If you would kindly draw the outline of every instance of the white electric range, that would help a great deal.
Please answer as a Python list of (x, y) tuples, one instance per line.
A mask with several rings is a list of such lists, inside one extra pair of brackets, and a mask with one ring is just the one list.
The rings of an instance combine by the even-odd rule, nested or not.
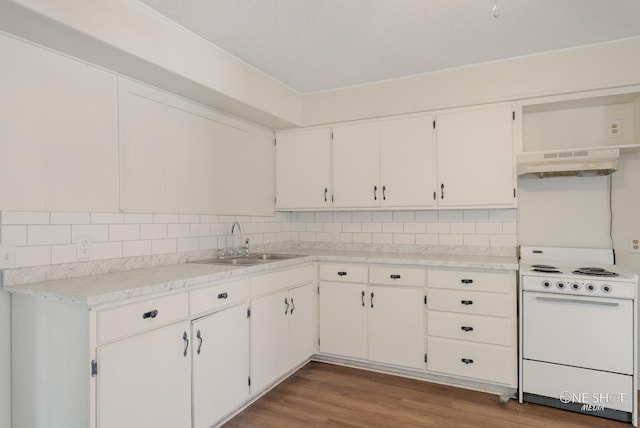
[(520, 250), (520, 319), (519, 402), (532, 402), (631, 423), (637, 427), (637, 401), (635, 392), (637, 387), (637, 275), (615, 265), (615, 255), (612, 249), (592, 249), (522, 246)]

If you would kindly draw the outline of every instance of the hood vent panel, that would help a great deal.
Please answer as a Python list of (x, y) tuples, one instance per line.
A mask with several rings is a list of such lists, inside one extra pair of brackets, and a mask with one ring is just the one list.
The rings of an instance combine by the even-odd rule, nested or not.
[(563, 151), (525, 153), (517, 155), (517, 165), (518, 175), (534, 174), (540, 178), (559, 177), (575, 177), (606, 176), (617, 170), (617, 161), (619, 157), (619, 149), (595, 149), (591, 150)]

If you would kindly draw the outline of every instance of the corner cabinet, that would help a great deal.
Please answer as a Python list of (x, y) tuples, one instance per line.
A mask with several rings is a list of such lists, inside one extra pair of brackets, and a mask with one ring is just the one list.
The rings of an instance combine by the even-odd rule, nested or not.
[(516, 206), (515, 184), (515, 162), (513, 144), (513, 126), (514, 116), (512, 104), (498, 104), (496, 105), (448, 111), (438, 113), (436, 120), (438, 191), (437, 202), (439, 207), (490, 206)]
[(279, 133), (276, 139), (276, 208), (281, 209), (316, 209), (327, 208), (331, 206), (331, 128), (318, 128)]

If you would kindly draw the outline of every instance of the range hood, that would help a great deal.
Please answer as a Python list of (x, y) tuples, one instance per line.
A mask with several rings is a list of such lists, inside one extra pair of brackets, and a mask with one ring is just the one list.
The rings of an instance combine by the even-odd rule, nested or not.
[(617, 161), (619, 157), (619, 149), (587, 149), (583, 150), (554, 151), (544, 152), (522, 153), (517, 156), (517, 175), (522, 175), (531, 174), (536, 175), (540, 178), (555, 177), (586, 176), (603, 176), (608, 175), (617, 170)]

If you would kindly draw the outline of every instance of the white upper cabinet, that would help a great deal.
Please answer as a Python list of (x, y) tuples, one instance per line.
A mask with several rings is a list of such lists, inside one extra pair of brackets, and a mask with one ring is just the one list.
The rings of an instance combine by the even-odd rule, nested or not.
[(514, 206), (516, 202), (515, 197), (515, 180), (513, 146), (513, 110), (510, 104), (494, 105), (439, 113), (436, 118), (438, 191), (438, 206), (445, 207), (488, 206)]
[(380, 183), (382, 191), (381, 207), (425, 207), (434, 205), (433, 193), (434, 189), (433, 116), (422, 116), (380, 121)]
[(310, 209), (327, 208), (331, 206), (331, 128), (320, 128), (281, 133), (277, 134), (276, 157), (276, 204), (278, 209)]
[(77, 61), (8, 37), (0, 37), (0, 50), (2, 57), (2, 77), (0, 81), (0, 178), (0, 210), (85, 211), (118, 211), (118, 171), (117, 78), (106, 72)]
[(381, 191), (379, 184), (380, 158), (379, 143), (379, 122), (366, 122), (333, 127), (333, 169), (334, 207), (341, 208), (353, 208), (376, 207), (380, 205)]
[(342, 208), (387, 207), (427, 207), (433, 205), (433, 144), (432, 117), (428, 115), (418, 116), (338, 126), (334, 128), (333, 165), (334, 191), (334, 207)]
[(154, 89), (120, 79), (119, 84), (119, 95), (121, 183), (121, 209), (129, 211), (232, 214), (249, 214), (264, 215), (273, 213), (274, 188), (273, 145), (271, 131), (221, 114), (194, 103)]

